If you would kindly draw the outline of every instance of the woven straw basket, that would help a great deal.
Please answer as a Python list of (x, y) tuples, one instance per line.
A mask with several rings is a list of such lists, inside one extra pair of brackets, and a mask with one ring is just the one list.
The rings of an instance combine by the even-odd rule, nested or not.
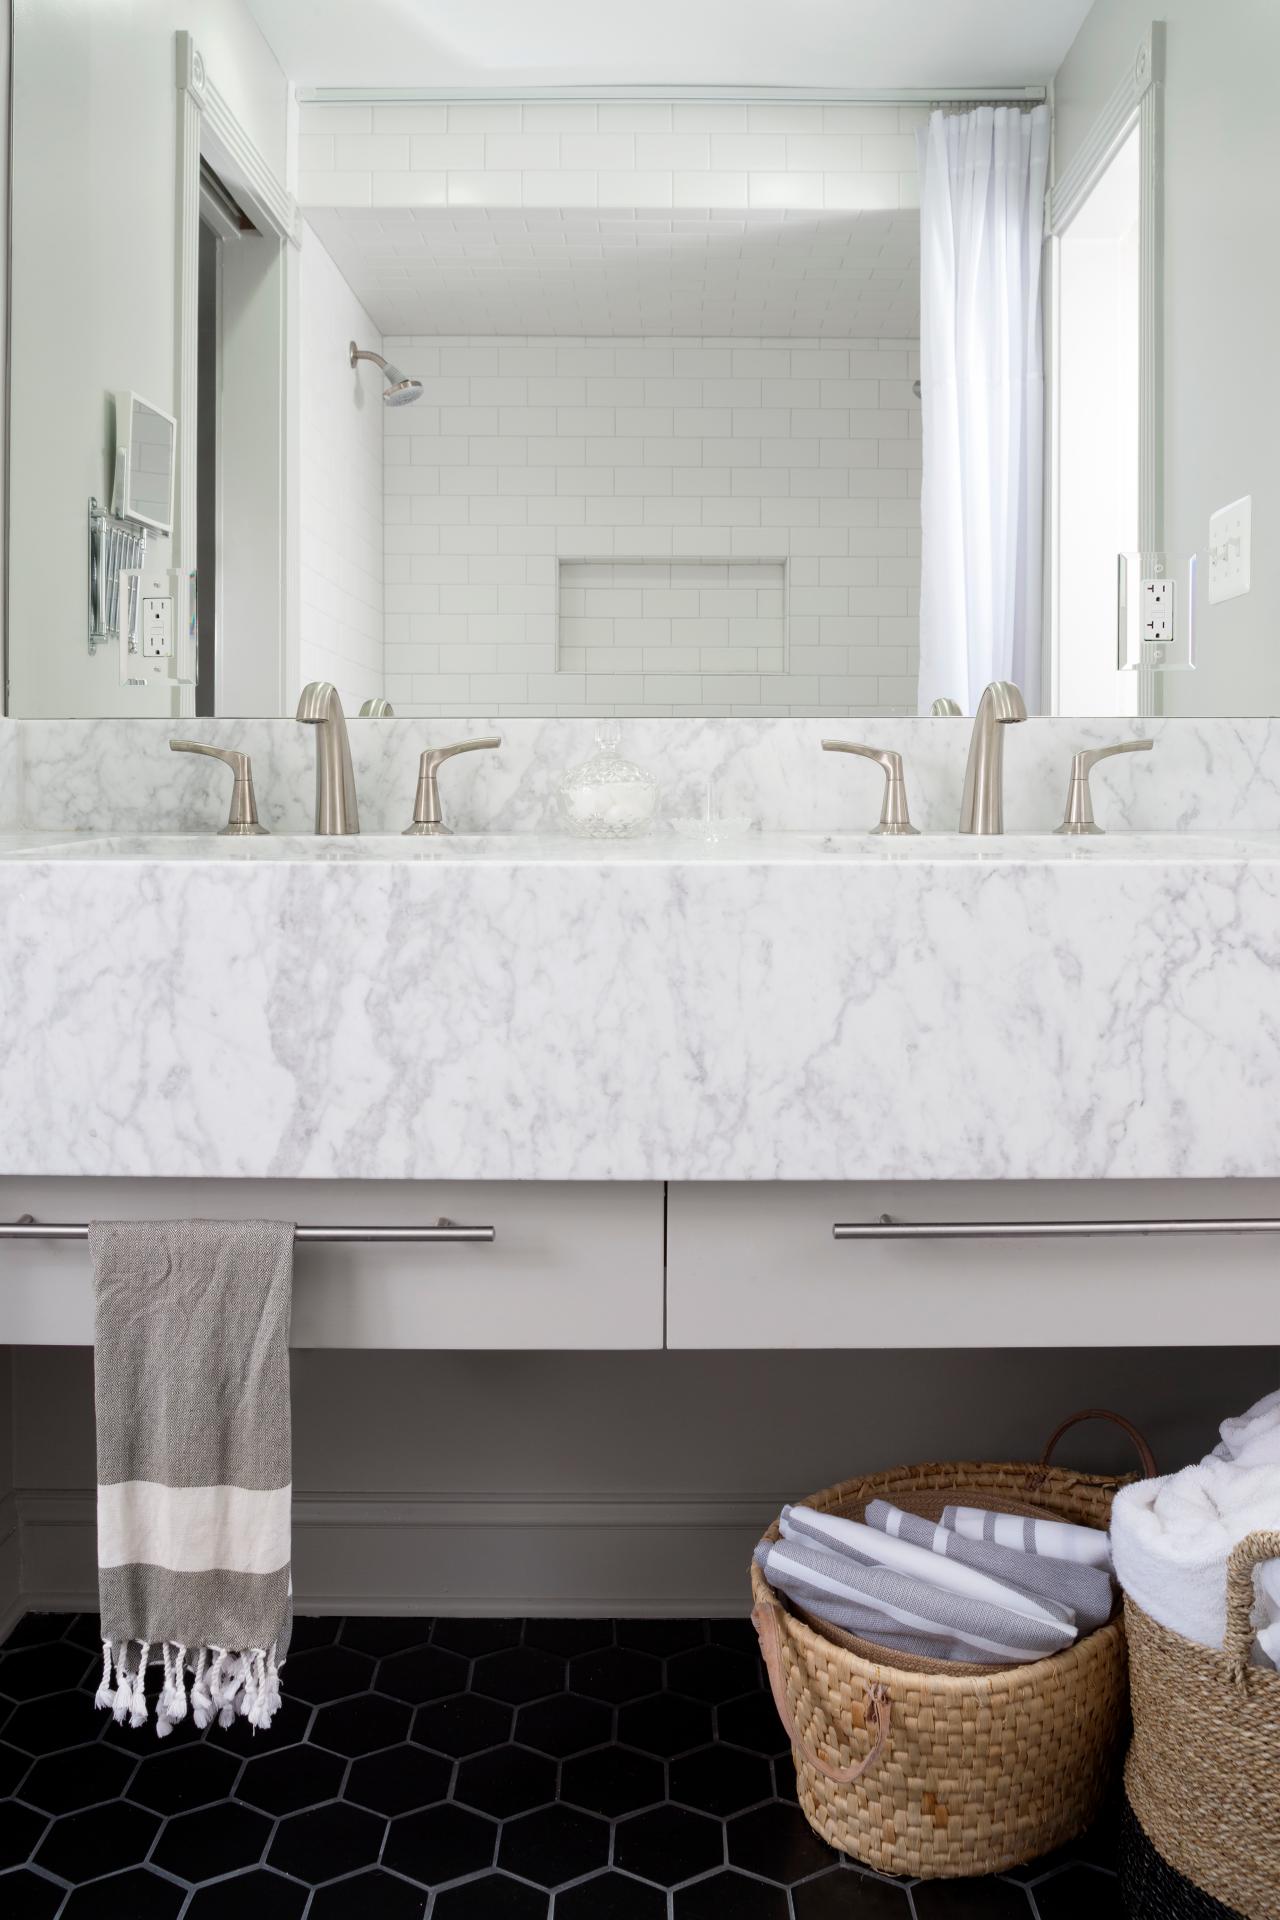
[[(1255, 1565), (1280, 1556), (1280, 1530), (1252, 1533), (1234, 1549), (1227, 1566), (1227, 1629), (1222, 1651), (1206, 1648), (1158, 1624), (1129, 1598), (1124, 1607), (1131, 1655), (1134, 1734), (1125, 1769), (1126, 1795), (1138, 1822), (1161, 1859), (1196, 1889), (1248, 1920), (1276, 1920), (1280, 1913), (1280, 1671), (1249, 1666)], [(1166, 1910), (1143, 1905), (1136, 1910), (1142, 1920)], [(1204, 1909), (1191, 1902), (1173, 1910), (1191, 1915)]]
[[(1091, 1824), (1116, 1777), (1127, 1726), (1125, 1635), (1121, 1614), (1062, 1653), (1014, 1668), (967, 1667), (879, 1654), (872, 1645), (807, 1623), (782, 1603), (753, 1563), (753, 1616), (778, 1710), (792, 1743), (800, 1804), (814, 1830), (829, 1844), (881, 1872), (931, 1878), (1000, 1872), (1062, 1845)], [(1120, 1417), (1095, 1410), (1073, 1416), (1051, 1438), (1041, 1464), (933, 1464), (902, 1467), (844, 1482), (809, 1498), (808, 1506), (858, 1520), (876, 1497), (933, 1520), (952, 1502), (1105, 1527), (1121, 1479), (1075, 1473), (1048, 1464), (1059, 1437), (1079, 1420), (1108, 1417), (1132, 1435), (1148, 1474), (1156, 1470), (1145, 1441)]]

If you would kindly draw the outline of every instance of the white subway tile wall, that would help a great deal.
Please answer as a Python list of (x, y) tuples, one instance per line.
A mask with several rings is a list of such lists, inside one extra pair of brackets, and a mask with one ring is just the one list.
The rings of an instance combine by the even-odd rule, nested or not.
[(299, 198), (304, 207), (407, 205), (574, 207), (609, 205), (896, 209), (919, 205), (913, 133), (926, 116), (922, 107), (578, 102), (362, 106), (307, 103), (300, 108)]
[(383, 690), (383, 417), (381, 373), (367, 364), (353, 372), (348, 361), (349, 341), (380, 352), (381, 336), (313, 231), (306, 227), (300, 256), (300, 627), (299, 686), (313, 679), (333, 681), (349, 711)]
[[(920, 406), (910, 384), (919, 372), (915, 341), (587, 336), (574, 339), (389, 336), (384, 351), (425, 384), (421, 403), (385, 413), (385, 691), (400, 713), (452, 715), (889, 715), (915, 710), (919, 557)], [(696, 585), (676, 569), (717, 569)]]

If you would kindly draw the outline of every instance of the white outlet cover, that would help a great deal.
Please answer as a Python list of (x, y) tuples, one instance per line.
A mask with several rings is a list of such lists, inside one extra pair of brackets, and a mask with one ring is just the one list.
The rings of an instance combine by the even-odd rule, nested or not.
[(1244, 497), (1211, 514), (1209, 526), (1209, 603), (1214, 604), (1248, 593), (1251, 582), (1251, 496)]

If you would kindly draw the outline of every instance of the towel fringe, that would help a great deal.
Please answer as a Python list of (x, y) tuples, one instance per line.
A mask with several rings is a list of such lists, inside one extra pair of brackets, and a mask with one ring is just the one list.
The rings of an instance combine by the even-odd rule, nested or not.
[[(155, 1713), (157, 1738), (166, 1738), (190, 1710), (197, 1729), (205, 1732), (216, 1717), (221, 1728), (230, 1728), (239, 1715), (256, 1730), (269, 1728), (281, 1701), (277, 1646), (252, 1648), (239, 1652), (217, 1647), (200, 1647), (190, 1659), (187, 1647), (166, 1640), (159, 1645), (163, 1679)], [(129, 1669), (129, 1642), (103, 1641), (103, 1675), (95, 1696), (95, 1707), (110, 1710), (118, 1723), (140, 1728), (150, 1716), (145, 1690), (151, 1645), (142, 1642), (136, 1668)], [(192, 1676), (189, 1694), (186, 1679), (188, 1669)], [(110, 1685), (114, 1660), (115, 1686)]]
[(103, 1665), (102, 1676), (94, 1700), (95, 1708), (109, 1711), (114, 1705), (115, 1693), (111, 1683), (113, 1658), (111, 1640), (103, 1640)]

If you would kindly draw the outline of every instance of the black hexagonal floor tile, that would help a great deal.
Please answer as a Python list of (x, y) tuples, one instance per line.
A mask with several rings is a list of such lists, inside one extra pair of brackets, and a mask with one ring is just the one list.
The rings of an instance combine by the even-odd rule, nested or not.
[(367, 1694), (319, 1708), (309, 1736), (310, 1744), (351, 1757), (371, 1753), (405, 1741), (412, 1719), (411, 1709), (404, 1702), (390, 1699), (378, 1694)]
[(557, 1803), (504, 1823), (498, 1847), (498, 1867), (550, 1890), (604, 1867), (609, 1858), (609, 1829), (607, 1823), (595, 1816)]
[(723, 1870), (675, 1892), (673, 1902), (674, 1920), (724, 1920), (724, 1916), (732, 1915), (734, 1920), (790, 1920), (787, 1895), (782, 1889), (731, 1870)]
[(236, 1788), (236, 1798), (271, 1815), (279, 1816), (322, 1804), (339, 1796), (347, 1764), (342, 1756), (307, 1745), (282, 1750), (250, 1759), (245, 1765)]
[[(615, 1871), (607, 1871), (557, 1894), (555, 1906), (556, 1920), (667, 1920), (667, 1894), (660, 1889)], [(722, 1920), (732, 1920), (727, 1913)]]
[(289, 1679), (282, 1677), (284, 1696), (268, 1728), (254, 1729), (245, 1716), (237, 1716), (228, 1730), (215, 1723), (206, 1737), (196, 1733), (191, 1718), (181, 1723), (167, 1745), (172, 1745), (172, 1739), (188, 1730), (196, 1738), (207, 1738), (220, 1749), (244, 1756), (283, 1749), (300, 1743), (306, 1736), (314, 1711), (310, 1703), (294, 1697), (289, 1691)]
[(266, 1868), (256, 1868), (197, 1889), (184, 1915), (184, 1920), (299, 1920), (306, 1906), (308, 1889)]
[(475, 1662), (471, 1684), (472, 1692), (517, 1705), (564, 1691), (566, 1667), (565, 1659), (534, 1648), (518, 1646), (478, 1657)]
[(437, 1620), (432, 1638), (437, 1647), (455, 1652), (469, 1660), (478, 1656), (519, 1645), (522, 1635), (522, 1623), (516, 1619), (484, 1619), (446, 1618)]
[(615, 1831), (614, 1864), (628, 1872), (659, 1885), (670, 1887), (724, 1864), (723, 1826), (701, 1814), (671, 1806), (665, 1806), (630, 1817), (618, 1824)]
[[(912, 1920), (911, 1896), (905, 1885), (836, 1867), (791, 1888), (791, 1898), (795, 1920)], [(1088, 1915), (1080, 1914), (1071, 1920), (1088, 1920)]]
[(1079, 1916), (1088, 1916), (1088, 1920), (1123, 1920), (1124, 1910), (1118, 1881), (1110, 1875), (1088, 1865), (1074, 1864), (1035, 1884), (1035, 1902), (1039, 1920), (1079, 1920)]
[(39, 1847), (32, 1863), (73, 1884), (93, 1879), (107, 1869), (121, 1869), (139, 1864), (146, 1858), (160, 1826), (159, 1816), (123, 1801), (107, 1803), (65, 1816), (54, 1823)]
[(46, 1612), (28, 1612), (15, 1624), (0, 1647), (0, 1663), (12, 1652), (27, 1647), (50, 1644), (64, 1637), (69, 1624), (68, 1615)]
[(838, 1862), (840, 1856), (816, 1835), (798, 1806), (770, 1803), (729, 1819), (726, 1826), (729, 1863), (758, 1876), (787, 1886), (826, 1869)]
[(670, 1694), (660, 1694), (622, 1708), (618, 1715), (618, 1738), (622, 1742), (667, 1759), (705, 1745), (713, 1738), (713, 1719), (711, 1709), (704, 1704)]
[(413, 1648), (427, 1644), (431, 1637), (434, 1621), (428, 1617), (354, 1617), (343, 1622), (340, 1635), (340, 1644), (380, 1659)]
[(28, 1774), (33, 1764), (30, 1755), (0, 1742), (0, 1796), (13, 1793)]
[(728, 1648), (749, 1654), (754, 1662), (759, 1659), (759, 1639), (750, 1616), (736, 1616), (709, 1620), (707, 1628), (707, 1638), (712, 1645)]
[(135, 1868), (80, 1885), (72, 1891), (61, 1911), (59, 1920), (172, 1920), (179, 1912), (187, 1896), (185, 1888), (147, 1869)]
[(134, 1771), (135, 1761), (125, 1754), (97, 1742), (38, 1759), (22, 1781), (22, 1800), (53, 1814), (64, 1814), (120, 1796)]
[[(100, 1661), (102, 1654), (102, 1638), (100, 1620), (98, 1614), (83, 1614), (70, 1617), (62, 1638), (96, 1656)], [(52, 1616), (66, 1620), (67, 1616)]]
[(420, 1706), (412, 1721), (411, 1738), (415, 1743), (452, 1757), (463, 1757), (503, 1743), (511, 1736), (513, 1714), (510, 1706), (473, 1695), (464, 1694)]
[(605, 1703), (566, 1693), (521, 1706), (515, 1716), (515, 1740), (540, 1752), (559, 1757), (579, 1753), (604, 1744), (611, 1738), (614, 1711)]
[(63, 1641), (51, 1645), (35, 1646), (6, 1654), (0, 1665), (0, 1693), (15, 1701), (32, 1700), (67, 1689), (81, 1686), (91, 1667), (91, 1657), (83, 1650)]
[(619, 1705), (654, 1694), (662, 1685), (662, 1669), (657, 1659), (649, 1654), (621, 1647), (613, 1647), (579, 1656), (570, 1663), (570, 1688), (576, 1694)]
[(460, 1655), (433, 1647), (426, 1647), (384, 1658), (378, 1666), (378, 1691), (405, 1702), (418, 1704), (458, 1694), (467, 1688), (468, 1661)]
[(530, 1619), (526, 1625), (523, 1644), (566, 1658), (612, 1645), (614, 1640), (614, 1623), (604, 1619)]
[(238, 1755), (222, 1750), (211, 1742), (203, 1741), (171, 1751), (167, 1742), (142, 1757), (130, 1782), (128, 1796), (135, 1803), (165, 1815), (222, 1801), (228, 1796), (242, 1765)]
[(462, 1760), (458, 1766), (454, 1789), (454, 1800), (499, 1818), (507, 1818), (551, 1802), (555, 1797), (555, 1768), (551, 1759), (517, 1747), (503, 1747)]
[(502, 1874), (494, 1873), (438, 1894), (433, 1906), (433, 1920), (545, 1920), (547, 1909), (546, 1895)]
[(742, 1811), (773, 1797), (774, 1788), (770, 1763), (761, 1757), (733, 1747), (713, 1745), (681, 1757), (672, 1762), (670, 1770), (670, 1797), (674, 1802), (721, 1817)]
[(717, 1707), (716, 1716), (717, 1735), (720, 1740), (744, 1747), (768, 1757), (783, 1756), (789, 1753), (790, 1744), (770, 1695), (766, 1692), (758, 1692)]
[(47, 1754), (94, 1740), (102, 1729), (102, 1718), (92, 1703), (92, 1696), (86, 1691), (64, 1691), (36, 1701), (29, 1701), (16, 1706), (4, 1724), (3, 1737), (6, 1744), (33, 1756)]
[(627, 1747), (609, 1746), (567, 1761), (562, 1765), (560, 1796), (565, 1801), (611, 1818), (638, 1811), (662, 1801), (666, 1796), (663, 1764), (655, 1757)]
[(289, 1653), (291, 1657), (320, 1648), (332, 1646), (336, 1641), (343, 1622), (340, 1616), (295, 1616), (292, 1623)]
[(52, 1920), (64, 1900), (66, 1890), (59, 1884), (49, 1880), (28, 1869), (21, 1868), (0, 1876), (0, 1909), (6, 1916), (6, 1920)]
[(40, 1840), (48, 1821), (48, 1816), (16, 1801), (8, 1800), (0, 1804), (0, 1869), (14, 1868), (26, 1863)]
[(415, 1745), (402, 1744), (357, 1760), (353, 1764), (343, 1791), (345, 1800), (389, 1816), (401, 1814), (446, 1798), (453, 1770), (451, 1760)]
[[(917, 1920), (1029, 1920), (1034, 1912), (1026, 1889), (1012, 1882), (989, 1878), (919, 1882), (911, 1891)], [(1094, 1908), (1087, 1909), (1091, 1920)]]
[(380, 1869), (374, 1869), (318, 1889), (312, 1899), (308, 1920), (423, 1920), (428, 1896), (423, 1888)]
[(383, 1852), (383, 1865), (425, 1886), (434, 1886), (481, 1872), (492, 1865), (497, 1847), (498, 1826), (477, 1812), (447, 1803), (391, 1820)]
[(292, 1814), (281, 1820), (267, 1854), (267, 1864), (283, 1873), (314, 1885), (376, 1865), (386, 1830), (386, 1820), (367, 1810), (339, 1802)]
[(673, 1691), (716, 1704), (727, 1702), (749, 1693), (755, 1697), (758, 1692), (758, 1663), (745, 1653), (718, 1646), (710, 1646), (674, 1656), (667, 1662), (667, 1685)]
[(334, 1646), (292, 1655), (287, 1662), (287, 1687), (295, 1699), (317, 1705), (338, 1700), (367, 1691), (372, 1682), (375, 1663), (371, 1657), (349, 1648)]
[(164, 1871), (191, 1882), (209, 1881), (259, 1864), (272, 1831), (270, 1818), (257, 1810), (231, 1801), (200, 1808), (168, 1819), (151, 1855), (152, 1864)]
[(617, 1642), (619, 1646), (664, 1658), (706, 1644), (706, 1629), (701, 1621), (678, 1619), (640, 1619), (617, 1622)]

